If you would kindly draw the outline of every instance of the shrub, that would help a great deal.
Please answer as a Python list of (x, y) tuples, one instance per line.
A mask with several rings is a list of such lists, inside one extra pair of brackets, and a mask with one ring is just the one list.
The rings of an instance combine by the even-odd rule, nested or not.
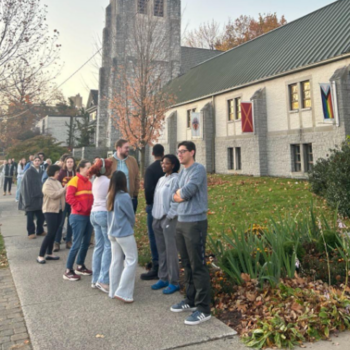
[(350, 164), (350, 139), (348, 135), (347, 140), (342, 145), (340, 149), (336, 149), (330, 150), (331, 154), (327, 160), (323, 159), (318, 160), (316, 164), (309, 174), (309, 178), (311, 186), (311, 189), (315, 194), (320, 195), (326, 198), (328, 204), (333, 208), (337, 208), (340, 214), (345, 217), (350, 217), (350, 178), (349, 174)]

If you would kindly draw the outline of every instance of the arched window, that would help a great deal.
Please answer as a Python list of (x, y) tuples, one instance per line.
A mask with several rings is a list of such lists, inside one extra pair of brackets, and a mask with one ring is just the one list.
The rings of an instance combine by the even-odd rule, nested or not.
[(137, 0), (137, 12), (141, 14), (147, 14), (148, 0)]
[(164, 17), (164, 0), (154, 0), (154, 16), (163, 17)]

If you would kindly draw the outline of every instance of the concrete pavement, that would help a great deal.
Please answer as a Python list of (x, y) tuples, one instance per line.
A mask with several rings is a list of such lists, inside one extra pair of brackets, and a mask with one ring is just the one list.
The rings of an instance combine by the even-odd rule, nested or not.
[[(57, 254), (62, 258), (57, 262), (48, 262), (44, 265), (40, 265), (35, 262), (43, 237), (32, 240), (27, 239), (24, 213), (17, 211), (13, 196), (0, 197), (0, 215), (1, 231), (4, 237), (12, 276), (17, 290), (33, 350), (97, 350), (112, 349), (135, 350), (166, 350), (175, 349), (196, 350), (247, 349), (240, 341), (233, 330), (214, 318), (208, 322), (195, 327), (190, 327), (183, 324), (186, 313), (175, 314), (169, 311), (170, 305), (183, 297), (179, 293), (166, 297), (160, 292), (155, 292), (150, 289), (151, 282), (144, 282), (136, 278), (135, 304), (125, 305), (118, 301), (110, 299), (100, 291), (91, 289), (89, 277), (84, 277), (78, 282), (63, 281), (62, 276), (68, 251), (64, 249)], [(350, 332), (341, 334), (330, 341), (307, 344), (302, 348), (321, 350), (335, 349), (350, 350)], [(91, 266), (92, 249), (88, 251), (87, 266)], [(139, 268), (138, 275), (143, 271)]]
[[(127, 305), (111, 299), (100, 291), (91, 289), (90, 285), (91, 277), (84, 277), (78, 282), (64, 281), (62, 277), (68, 250), (64, 249), (57, 254), (62, 258), (57, 262), (48, 262), (44, 265), (36, 264), (36, 258), (43, 238), (39, 237), (33, 241), (26, 238), (26, 226), (24, 213), (17, 211), (13, 196), (0, 198), (0, 218), (10, 267), (34, 350), (95, 349), (153, 350), (158, 349), (174, 349), (235, 336), (234, 331), (215, 318), (197, 327), (186, 326), (183, 322), (187, 314), (174, 314), (168, 309), (172, 304), (182, 299), (180, 293), (166, 297), (159, 291), (153, 291), (149, 288), (152, 282), (145, 282), (137, 278), (133, 305)], [(92, 248), (88, 253), (87, 266), (91, 267)], [(138, 275), (143, 271), (139, 268)]]

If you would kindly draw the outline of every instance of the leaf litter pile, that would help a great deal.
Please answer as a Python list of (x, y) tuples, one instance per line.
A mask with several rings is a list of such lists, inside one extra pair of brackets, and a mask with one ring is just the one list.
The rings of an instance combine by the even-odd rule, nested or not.
[(267, 283), (262, 289), (257, 280), (251, 280), (249, 275), (241, 274), (245, 282), (242, 286), (230, 284), (221, 270), (215, 270), (211, 272), (213, 292), (213, 306), (212, 311), (218, 318), (238, 332), (246, 345), (255, 348), (273, 347), (288, 348), (308, 342), (329, 339), (330, 335), (350, 328), (350, 287), (342, 285), (336, 288), (330, 287), (325, 282), (301, 278), (297, 274), (295, 279), (284, 279), (278, 286), (273, 288)]

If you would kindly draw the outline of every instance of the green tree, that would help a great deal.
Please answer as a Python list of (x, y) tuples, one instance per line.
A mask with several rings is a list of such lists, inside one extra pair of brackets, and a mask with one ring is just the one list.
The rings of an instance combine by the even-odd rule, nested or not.
[(51, 136), (47, 135), (39, 135), (19, 143), (7, 149), (7, 155), (11, 158), (20, 159), (24, 156), (27, 160), (31, 154), (35, 154), (39, 152), (43, 152), (46, 158), (50, 158), (54, 162), (58, 160), (62, 154), (69, 152), (67, 148), (62, 146), (62, 142), (58, 142), (56, 139)]
[(82, 108), (79, 115), (77, 115), (76, 124), (77, 135), (76, 139), (77, 143), (76, 146), (78, 147), (82, 147), (91, 146), (90, 142), (93, 131), (89, 126), (89, 115), (84, 108)]

